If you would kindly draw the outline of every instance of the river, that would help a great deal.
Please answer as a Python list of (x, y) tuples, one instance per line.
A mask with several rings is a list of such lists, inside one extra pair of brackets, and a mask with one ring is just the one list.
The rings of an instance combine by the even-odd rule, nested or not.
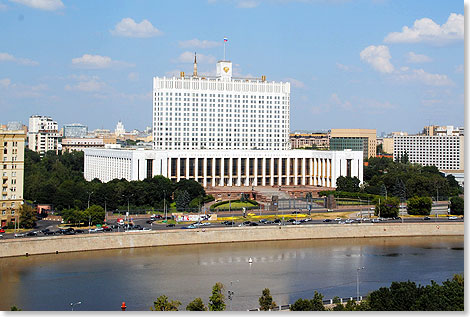
[[(464, 236), (452, 237), (423, 237), (332, 239), (254, 242), (143, 248), (83, 252), (0, 259), (0, 309), (8, 310), (13, 304), (25, 310), (71, 310), (70, 303), (82, 302), (74, 310), (118, 310), (124, 300), (129, 310), (148, 310), (158, 296), (165, 294), (171, 299), (182, 302), (180, 309), (184, 310), (188, 302), (200, 296), (207, 305), (212, 286), (217, 282), (222, 282), (226, 288), (235, 291), (231, 305), (233, 310), (245, 310), (258, 307), (258, 299), (264, 288), (269, 288), (277, 304), (293, 303), (298, 298), (312, 298), (315, 289), (323, 294), (325, 298), (356, 296), (356, 268), (364, 267), (359, 274), (361, 295), (384, 286), (389, 286), (392, 281), (412, 281), (424, 285), (433, 280), (440, 283), (458, 273), (464, 273)], [(228, 311), (231, 302), (226, 300)], [(253, 264), (247, 263), (251, 256)]]

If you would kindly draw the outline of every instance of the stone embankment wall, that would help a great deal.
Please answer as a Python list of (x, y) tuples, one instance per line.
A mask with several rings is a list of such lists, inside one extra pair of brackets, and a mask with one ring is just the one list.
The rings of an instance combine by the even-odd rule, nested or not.
[(464, 235), (464, 223), (435, 223), (428, 223), (354, 224), (334, 224), (274, 226), (185, 229), (113, 233), (81, 234), (70, 236), (60, 236), (29, 238), (6, 239), (0, 242), (0, 257), (22, 256), (27, 255), (97, 250), (142, 247), (197, 244), (258, 241), (281, 240), (317, 239), (332, 238), (355, 238), (417, 236), (447, 236)]

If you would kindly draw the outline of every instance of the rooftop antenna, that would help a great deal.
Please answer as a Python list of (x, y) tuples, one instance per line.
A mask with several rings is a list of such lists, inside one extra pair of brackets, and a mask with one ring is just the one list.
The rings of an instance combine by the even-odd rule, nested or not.
[(224, 59), (222, 60), (226, 61), (226, 43), (228, 40), (228, 38), (226, 37), (224, 37)]

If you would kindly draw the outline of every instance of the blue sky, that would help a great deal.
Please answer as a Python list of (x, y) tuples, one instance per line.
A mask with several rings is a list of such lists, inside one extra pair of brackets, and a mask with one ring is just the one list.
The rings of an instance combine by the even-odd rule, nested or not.
[(228, 36), (227, 56), (234, 64), (235, 76), (259, 77), (266, 74), (268, 80), (291, 81), (291, 130), (325, 130), (333, 128), (375, 128), (379, 132), (406, 131), (414, 134), (428, 124), (464, 126), (464, 78), (463, 1), (381, 0), (284, 0), (134, 1), (0, 0), (0, 122), (21, 121), (26, 124), (31, 114), (51, 115), (60, 124), (78, 122), (88, 125), (89, 129), (102, 128), (114, 129), (118, 120), (122, 120), (127, 130), (144, 128), (151, 125), (152, 109), (151, 93), (153, 76), (169, 76), (192, 71), (192, 54), (196, 51), (199, 57), (198, 73), (215, 74), (215, 61), (223, 58), (223, 37)]

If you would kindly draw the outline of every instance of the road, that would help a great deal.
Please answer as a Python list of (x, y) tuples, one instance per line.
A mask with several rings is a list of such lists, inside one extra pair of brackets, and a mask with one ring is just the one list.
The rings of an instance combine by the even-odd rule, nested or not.
[[(378, 222), (380, 223), (422, 223), (437, 222), (441, 223), (452, 222), (463, 222), (464, 220), (460, 217), (454, 220), (450, 220), (446, 218), (439, 217), (441, 218), (432, 217), (428, 220), (424, 220), (422, 217), (418, 218), (414, 217), (405, 217), (400, 220), (386, 220)], [(178, 224), (173, 227), (169, 227), (165, 224), (148, 224), (147, 222), (150, 218), (137, 218), (133, 220), (135, 225), (139, 225), (144, 228), (148, 228), (152, 230), (165, 230), (180, 229), (191, 224), (193, 222)], [(41, 220), (37, 222), (37, 228), (30, 230), (38, 232), (37, 237), (41, 237), (45, 235), (40, 232), (40, 230), (47, 228), (52, 231), (56, 231), (59, 224), (59, 222), (55, 221)], [(304, 225), (333, 224), (338, 224), (338, 222), (333, 219), (329, 222), (324, 222), (322, 218), (319, 220), (315, 219), (301, 224)], [(284, 217), (284, 225), (292, 226), (293, 224), (289, 220), (293, 221), (296, 218), (288, 217)], [(214, 228), (227, 227), (226, 225), (219, 223), (211, 223), (208, 227)], [(10, 239), (15, 238), (13, 233), (4, 233), (2, 239)], [(258, 222), (258, 226), (278, 226), (278, 224), (263, 224)], [(344, 222), (347, 218), (343, 218), (341, 223), (345, 225), (352, 225)], [(80, 234), (88, 234), (87, 226), (82, 229), (86, 232)], [(238, 222), (233, 225), (233, 227), (239, 226), (242, 222)], [(125, 231), (125, 227), (119, 229), (120, 232)], [(110, 225), (116, 224), (116, 221), (111, 221)], [(26, 239), (30, 236), (26, 236), (18, 239)], [(353, 224), (358, 224), (358, 222), (354, 220)], [(106, 234), (110, 232), (103, 232), (99, 234)], [(118, 229), (114, 229), (113, 232), (118, 232)], [(282, 215), (278, 218), (282, 221)], [(371, 223), (367, 221), (363, 223)]]

